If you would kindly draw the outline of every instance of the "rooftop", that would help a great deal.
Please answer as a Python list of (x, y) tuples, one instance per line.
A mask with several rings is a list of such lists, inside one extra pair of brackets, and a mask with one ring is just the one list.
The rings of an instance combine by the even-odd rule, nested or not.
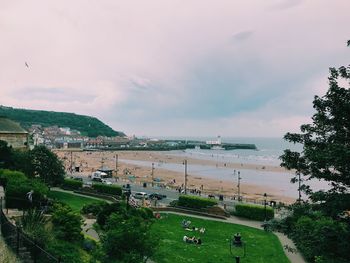
[(28, 132), (22, 128), (19, 124), (5, 117), (0, 116), (0, 133), (20, 133), (24, 134)]

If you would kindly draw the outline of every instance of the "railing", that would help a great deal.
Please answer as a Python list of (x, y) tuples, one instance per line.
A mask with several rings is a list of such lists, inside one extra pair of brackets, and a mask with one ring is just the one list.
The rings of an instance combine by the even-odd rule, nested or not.
[(18, 257), (24, 260), (32, 259), (33, 263), (64, 263), (60, 258), (57, 258), (46, 251), (41, 247), (33, 240), (29, 237), (17, 226), (10, 222), (4, 213), (3, 208), (5, 207), (3, 198), (0, 198), (0, 222), (1, 232), (4, 239), (8, 246), (16, 253)]

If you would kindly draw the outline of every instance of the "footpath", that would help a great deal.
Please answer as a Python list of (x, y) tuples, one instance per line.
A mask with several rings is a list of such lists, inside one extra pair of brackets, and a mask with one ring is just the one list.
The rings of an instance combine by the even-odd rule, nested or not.
[[(234, 216), (230, 216), (232, 217), (226, 219), (222, 219), (210, 218), (202, 216), (176, 212), (168, 211), (162, 211), (162, 213), (168, 213), (198, 218), (206, 220), (218, 221), (223, 222), (235, 224), (243, 225), (263, 230), (263, 228), (260, 221), (256, 221), (240, 218)], [(292, 248), (293, 251), (297, 251), (295, 245), (292, 240), (290, 240), (287, 236), (282, 233), (277, 232), (273, 232), (278, 238), (282, 245), (284, 252), (290, 261), (292, 263), (307, 263), (299, 252), (291, 252), (290, 250), (286, 249), (286, 247), (291, 248)]]

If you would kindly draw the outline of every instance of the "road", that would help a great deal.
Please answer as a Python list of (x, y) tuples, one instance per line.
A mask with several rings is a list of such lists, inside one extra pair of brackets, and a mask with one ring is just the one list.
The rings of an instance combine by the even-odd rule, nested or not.
[[(156, 185), (152, 187), (150, 183), (147, 183), (145, 188), (143, 185), (142, 185), (134, 183), (117, 181), (116, 182), (114, 178), (107, 178), (106, 180), (112, 183), (113, 184), (121, 186), (128, 184), (130, 185), (132, 194), (134, 194), (137, 192), (144, 192), (148, 194), (149, 195), (153, 193), (158, 193), (166, 196), (167, 197), (159, 201), (159, 205), (160, 204), (168, 205), (171, 201), (175, 200), (179, 200), (178, 199), (181, 194), (177, 191), (174, 189), (169, 188), (165, 188), (157, 186)], [(226, 198), (225, 197), (223, 201), (220, 201), (219, 199), (217, 194), (216, 199), (221, 206), (233, 207), (236, 201)], [(92, 178), (82, 177), (76, 176), (76, 178), (82, 178), (84, 184), (90, 184), (94, 182), (90, 179)], [(207, 193), (200, 196), (207, 197), (208, 197)], [(192, 194), (188, 192), (189, 195), (195, 195), (193, 194)]]

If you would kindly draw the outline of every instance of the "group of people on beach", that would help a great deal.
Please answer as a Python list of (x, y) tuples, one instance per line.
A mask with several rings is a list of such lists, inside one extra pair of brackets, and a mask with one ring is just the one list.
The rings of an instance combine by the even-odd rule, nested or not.
[[(202, 191), (198, 189), (194, 188), (187, 188), (187, 191), (191, 193), (192, 194), (198, 195), (201, 196)], [(181, 186), (178, 186), (174, 189), (177, 191), (179, 192), (177, 193), (184, 193), (185, 191), (183, 183)]]

